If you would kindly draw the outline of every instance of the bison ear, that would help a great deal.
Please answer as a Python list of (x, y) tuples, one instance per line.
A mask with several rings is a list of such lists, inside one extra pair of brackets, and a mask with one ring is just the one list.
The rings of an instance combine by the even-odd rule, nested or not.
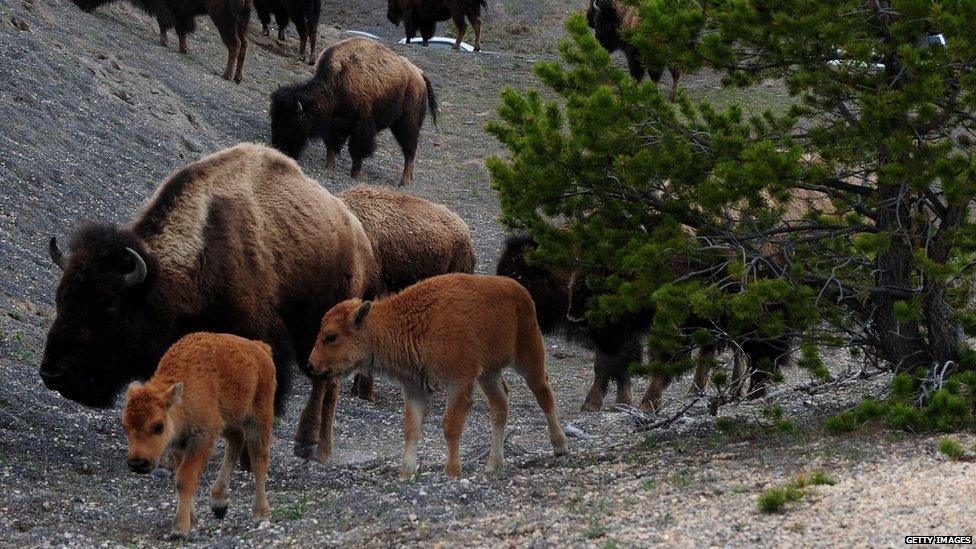
[(143, 387), (143, 383), (139, 381), (134, 381), (129, 384), (127, 391), (127, 400), (131, 396), (133, 392), (142, 388)]
[(183, 382), (178, 382), (172, 386), (168, 393), (167, 404), (167, 408), (180, 403), (182, 398)]
[(353, 323), (353, 327), (357, 329), (361, 327), (365, 319), (369, 313), (371, 309), (372, 305), (372, 301), (364, 301), (357, 310), (354, 317)]

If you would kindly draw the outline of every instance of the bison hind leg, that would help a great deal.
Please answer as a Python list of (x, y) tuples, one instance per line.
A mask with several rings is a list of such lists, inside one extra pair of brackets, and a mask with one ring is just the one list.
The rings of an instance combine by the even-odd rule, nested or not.
[(362, 165), (362, 160), (370, 156), (375, 152), (376, 146), (375, 136), (376, 132), (375, 127), (372, 122), (366, 121), (359, 121), (352, 129), (349, 144), (349, 152), (353, 162), (350, 174), (351, 178), (357, 178), (361, 175)]
[[(404, 156), (404, 166), (399, 185), (401, 187), (408, 185), (412, 182), (413, 173), (416, 160), (416, 156), (419, 138), (420, 124), (412, 118), (407, 116), (403, 116), (395, 122), (391, 129), (391, 131), (400, 146)], [(420, 109), (424, 109), (424, 98), (422, 95)]]

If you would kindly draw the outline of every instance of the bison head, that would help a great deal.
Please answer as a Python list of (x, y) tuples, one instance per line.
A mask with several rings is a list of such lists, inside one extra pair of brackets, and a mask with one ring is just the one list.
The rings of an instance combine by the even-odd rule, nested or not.
[(353, 299), (339, 303), (327, 312), (322, 321), (315, 345), (310, 355), (306, 373), (313, 376), (328, 377), (340, 377), (348, 375), (363, 363), (367, 355), (362, 331), (363, 325), (372, 307), (372, 302)]
[(317, 107), (315, 106), (314, 83), (305, 83), (282, 86), (272, 94), (270, 111), (271, 123), (271, 143), (277, 149), (295, 159), (299, 158), (303, 152), (316, 122)]
[(589, 27), (594, 29), (595, 36), (602, 47), (612, 52), (620, 48), (621, 44), (619, 32), (620, 24), (619, 16), (615, 4), (612, 0), (590, 0), (590, 4), (586, 14)]
[(616, 355), (629, 342), (647, 332), (653, 319), (653, 311), (641, 310), (631, 313), (625, 313), (615, 318), (607, 320), (600, 324), (594, 324), (586, 318), (589, 308), (593, 306), (593, 299), (599, 296), (587, 284), (587, 274), (582, 271), (575, 271), (570, 277), (568, 284), (568, 300), (567, 317), (568, 321), (593, 341), (599, 350), (610, 355)]
[(160, 307), (154, 307), (150, 300), (155, 281), (156, 263), (133, 233), (107, 224), (89, 224), (81, 228), (72, 239), (69, 255), (64, 255), (52, 237), (50, 244), (51, 258), (63, 271), (56, 295), (56, 316), (47, 337), (40, 373), (45, 385), (72, 400), (92, 407), (110, 407), (121, 388), (132, 379), (149, 377), (166, 345), (171, 323)]
[(388, 0), (387, 19), (394, 25), (399, 25), (403, 19), (404, 10), (399, 0)]
[(153, 470), (175, 434), (174, 423), (171, 413), (175, 406), (180, 405), (183, 383), (179, 382), (166, 387), (156, 387), (144, 385), (139, 382), (133, 382), (129, 387), (126, 397), (126, 402), (122, 418), (122, 425), (127, 434), (128, 444), (128, 455), (127, 464), (132, 471), (143, 474)]

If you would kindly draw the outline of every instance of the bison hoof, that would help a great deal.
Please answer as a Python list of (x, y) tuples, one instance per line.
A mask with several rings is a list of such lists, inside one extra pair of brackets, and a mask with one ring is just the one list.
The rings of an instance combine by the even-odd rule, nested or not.
[(241, 83), (243, 78), (240, 75), (234, 78), (234, 82), (235, 84), (239, 84)]
[(307, 460), (312, 458), (313, 455), (317, 446), (316, 444), (305, 444), (296, 442), (293, 448), (293, 452), (296, 457)]
[(279, 31), (278, 36), (278, 40), (283, 41), (287, 40), (286, 39), (284, 32), (285, 31)]
[(585, 412), (600, 412), (602, 409), (602, 403), (587, 401), (585, 401), (581, 407), (581, 410)]
[(216, 505), (212, 507), (212, 511), (215, 518), (219, 519), (223, 519), (226, 515), (228, 509), (228, 505), (229, 504), (225, 503), (220, 505)]
[(270, 34), (270, 33), (269, 29), (265, 28), (264, 30), (263, 28), (262, 35), (265, 36), (269, 36)]

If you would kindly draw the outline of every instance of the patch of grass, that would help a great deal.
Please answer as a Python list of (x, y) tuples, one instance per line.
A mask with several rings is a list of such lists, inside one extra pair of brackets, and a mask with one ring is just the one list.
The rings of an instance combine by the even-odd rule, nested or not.
[(731, 487), (731, 489), (732, 493), (739, 494), (745, 493), (749, 491), (749, 487), (745, 485), (741, 484), (736, 484)]
[(686, 487), (692, 485), (692, 479), (689, 474), (685, 471), (680, 471), (669, 476), (667, 480), (671, 485), (678, 487)]
[(605, 536), (608, 531), (605, 525), (597, 519), (591, 519), (585, 532), (584, 535), (587, 539), (596, 539)]
[(603, 547), (605, 549), (616, 549), (620, 546), (619, 545), (616, 540), (612, 539), (608, 539), (604, 544)]
[(939, 440), (938, 445), (938, 451), (952, 460), (959, 460), (965, 455), (965, 451), (962, 445), (956, 440), (950, 437), (946, 437)]
[(285, 502), (282, 498), (272, 511), (272, 517), (276, 522), (285, 521), (290, 521), (299, 520), (303, 518), (309, 509), (310, 499), (307, 494), (300, 494), (297, 500), (290, 503)]
[(652, 479), (646, 479), (642, 482), (641, 487), (645, 490), (653, 490), (656, 486), (656, 482)]
[(801, 522), (796, 522), (787, 526), (786, 529), (787, 531), (798, 534), (803, 534), (806, 532), (807, 528), (805, 524)]
[(764, 513), (781, 513), (785, 508), (786, 504), (798, 501), (803, 497), (803, 491), (791, 484), (784, 487), (773, 488), (765, 490), (760, 496), (757, 502), (759, 510)]
[(28, 346), (26, 340), (26, 335), (21, 331), (15, 331), (12, 335), (12, 339), (18, 343), (18, 347), (14, 354), (16, 359), (21, 362), (28, 362), (32, 356), (32, 351)]
[(836, 485), (836, 480), (822, 471), (817, 471), (808, 476), (799, 475), (790, 482), (783, 486), (768, 489), (761, 493), (757, 501), (757, 506), (762, 513), (782, 513), (788, 504), (799, 501), (805, 494), (805, 488), (818, 485)]
[(715, 424), (716, 428), (721, 432), (729, 434), (733, 432), (735, 428), (735, 424), (730, 418), (726, 417), (720, 417), (716, 419)]
[(816, 471), (810, 475), (807, 479), (807, 483), (810, 485), (827, 485), (832, 486), (838, 483), (836, 479), (828, 475), (822, 471)]
[(15, 320), (19, 320), (18, 321), (22, 320), (22, 312), (19, 310), (15, 308), (11, 308), (11, 309), (7, 311), (7, 315)]

